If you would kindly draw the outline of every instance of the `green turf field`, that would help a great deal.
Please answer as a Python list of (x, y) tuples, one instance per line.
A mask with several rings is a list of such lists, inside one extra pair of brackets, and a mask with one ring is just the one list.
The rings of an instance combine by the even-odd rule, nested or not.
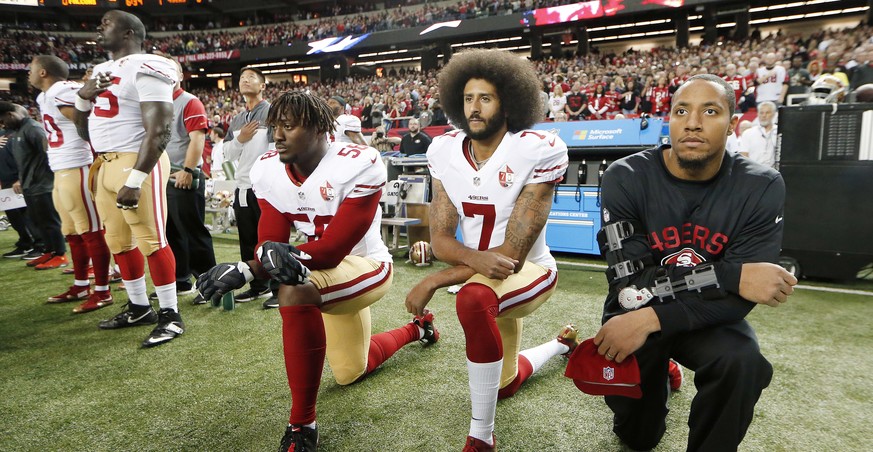
[[(279, 312), (262, 310), (259, 303), (241, 304), (232, 312), (190, 304), (191, 296), (179, 301), (187, 329), (181, 338), (152, 350), (138, 348), (150, 326), (116, 331), (98, 331), (97, 322), (118, 312), (126, 297), (123, 291), (113, 292), (118, 304), (93, 313), (72, 315), (73, 304), (47, 305), (44, 298), (64, 290), (73, 280), (56, 270), (38, 272), (25, 267), (22, 260), (1, 259), (0, 264), (0, 434), (0, 451), (275, 451), (285, 427), (290, 401), (282, 356)], [(873, 347), (873, 296), (799, 290), (786, 306), (776, 309), (758, 306), (750, 316), (765, 354), (775, 367), (774, 379), (758, 404), (756, 418), (741, 448), (749, 451), (871, 450), (873, 431), (869, 418), (873, 410), (873, 362), (869, 354)], [(318, 407), (321, 448), (325, 451), (459, 451), (470, 423), (462, 330), (454, 313), (454, 298), (441, 290), (430, 305), (442, 335), (439, 343), (427, 349), (416, 343), (404, 348), (364, 381), (344, 388), (336, 385), (328, 368), (324, 371)], [(608, 451), (620, 448), (610, 429), (611, 417), (601, 398), (583, 395), (563, 374), (564, 360), (555, 358), (528, 381), (515, 397), (498, 403), (496, 432), (500, 451)], [(597, 329), (606, 283), (600, 271), (562, 264), (557, 294), (525, 322), (524, 347), (532, 346), (553, 338), (565, 322), (577, 322), (583, 335), (592, 336)], [(402, 306), (406, 291), (429, 270), (412, 267), (397, 259), (394, 284), (388, 295), (372, 307), (374, 332), (398, 327), (411, 319)], [(685, 450), (687, 412), (695, 391), (688, 371), (684, 385), (671, 399), (667, 432), (658, 451)], [(236, 261), (237, 242), (222, 237), (214, 243), (219, 261)], [(16, 236), (12, 229), (0, 233), (0, 252), (10, 250)], [(867, 280), (836, 286), (865, 291), (873, 290), (873, 281)], [(590, 263), (563, 254), (557, 259)]]

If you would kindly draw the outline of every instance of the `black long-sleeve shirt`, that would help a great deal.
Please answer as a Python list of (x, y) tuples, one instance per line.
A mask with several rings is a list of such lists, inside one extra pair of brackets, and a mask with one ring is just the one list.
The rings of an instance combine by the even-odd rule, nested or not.
[(19, 180), (21, 184), (22, 190), (25, 195), (35, 195), (49, 193), (53, 190), (54, 174), (49, 165), (47, 154), (47, 140), (44, 128), (40, 124), (31, 118), (27, 118), (16, 132), (10, 136), (11, 149), (19, 170)]
[[(720, 170), (713, 179), (703, 182), (683, 181), (671, 175), (664, 164), (662, 154), (667, 145), (632, 155), (615, 162), (605, 172), (602, 187), (602, 219), (604, 225), (624, 220), (643, 226), (622, 243), (625, 260), (651, 258), (645, 269), (630, 276), (628, 281), (610, 281), (610, 289), (604, 306), (603, 321), (625, 312), (617, 301), (618, 291), (629, 285), (652, 288), (659, 270), (665, 271), (672, 281), (679, 281), (699, 263), (712, 262), (725, 296), (706, 300), (695, 291), (679, 291), (675, 299), (662, 304), (656, 296), (650, 303), (659, 319), (663, 336), (737, 321), (745, 317), (755, 305), (739, 296), (739, 285), (742, 263), (776, 262), (781, 248), (783, 229), (782, 215), (785, 195), (784, 181), (778, 172), (736, 154), (725, 153)], [(601, 252), (606, 256), (609, 266), (618, 262), (615, 255), (602, 247)]]
[[(11, 142), (7, 141), (5, 145), (0, 148), (0, 188), (11, 188), (13, 183), (19, 179), (18, 168), (17, 164), (11, 150), (12, 146)], [(12, 131), (0, 129), (0, 137), (7, 136), (7, 140), (11, 140)]]

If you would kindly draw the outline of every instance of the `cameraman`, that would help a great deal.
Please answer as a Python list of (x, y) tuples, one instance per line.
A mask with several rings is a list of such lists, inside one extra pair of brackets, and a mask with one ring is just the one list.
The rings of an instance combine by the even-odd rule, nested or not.
[(380, 126), (375, 129), (375, 133), (371, 137), (370, 145), (382, 153), (382, 154), (395, 151), (395, 146), (401, 143), (401, 138), (397, 137), (387, 137), (384, 126)]

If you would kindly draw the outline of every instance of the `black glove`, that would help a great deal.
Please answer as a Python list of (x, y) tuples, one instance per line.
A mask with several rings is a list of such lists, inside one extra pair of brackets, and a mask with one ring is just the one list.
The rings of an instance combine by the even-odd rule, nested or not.
[(297, 285), (306, 283), (310, 274), (310, 270), (299, 261), (300, 258), (308, 258), (308, 255), (300, 251), (295, 247), (289, 244), (266, 241), (257, 251), (257, 256), (261, 264), (274, 280), (287, 285)]
[(244, 262), (239, 262), (235, 263), (220, 263), (198, 277), (196, 283), (196, 288), (204, 299), (209, 300), (215, 300), (227, 293), (242, 287), (248, 282), (252, 281), (254, 277), (248, 264)]

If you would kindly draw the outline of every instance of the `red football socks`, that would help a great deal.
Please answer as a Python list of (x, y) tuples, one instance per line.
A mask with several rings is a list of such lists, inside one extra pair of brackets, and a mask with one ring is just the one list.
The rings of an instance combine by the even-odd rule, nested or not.
[(176, 279), (175, 272), (175, 258), (170, 246), (166, 246), (148, 256), (149, 268), (153, 284), (157, 287), (175, 283)]
[(302, 305), (300, 306), (281, 306), (279, 310), (282, 320), (283, 343), (286, 371), (292, 399), (292, 405), (289, 420), (289, 424), (309, 424), (315, 421), (317, 396), (325, 358), (326, 340), (321, 311), (315, 305)]
[(498, 399), (504, 399), (513, 396), (518, 391), (521, 386), (533, 373), (533, 367), (529, 360), (522, 355), (518, 355), (518, 372), (514, 380), (505, 387), (498, 391)]
[(399, 350), (406, 345), (419, 339), (419, 327), (414, 324), (410, 323), (402, 327), (371, 336), (366, 372), (365, 376), (377, 368)]
[(87, 281), (88, 277), (89, 255), (88, 250), (82, 236), (73, 234), (65, 236), (69, 245), (74, 272), (74, 276), (77, 281)]
[(115, 254), (115, 260), (118, 265), (124, 281), (134, 281), (144, 276), (145, 261), (143, 256), (137, 247), (126, 252)]
[(87, 252), (90, 257), (94, 272), (96, 286), (104, 286), (108, 285), (108, 278), (110, 263), (110, 252), (104, 238), (104, 230), (93, 232), (87, 232), (81, 236), (87, 248)]
[(499, 310), (497, 296), (491, 288), (482, 284), (470, 283), (463, 286), (456, 297), (456, 311), (465, 334), (467, 359), (475, 363), (486, 363), (495, 362), (503, 358), (503, 350), (502, 341), (496, 320)]

